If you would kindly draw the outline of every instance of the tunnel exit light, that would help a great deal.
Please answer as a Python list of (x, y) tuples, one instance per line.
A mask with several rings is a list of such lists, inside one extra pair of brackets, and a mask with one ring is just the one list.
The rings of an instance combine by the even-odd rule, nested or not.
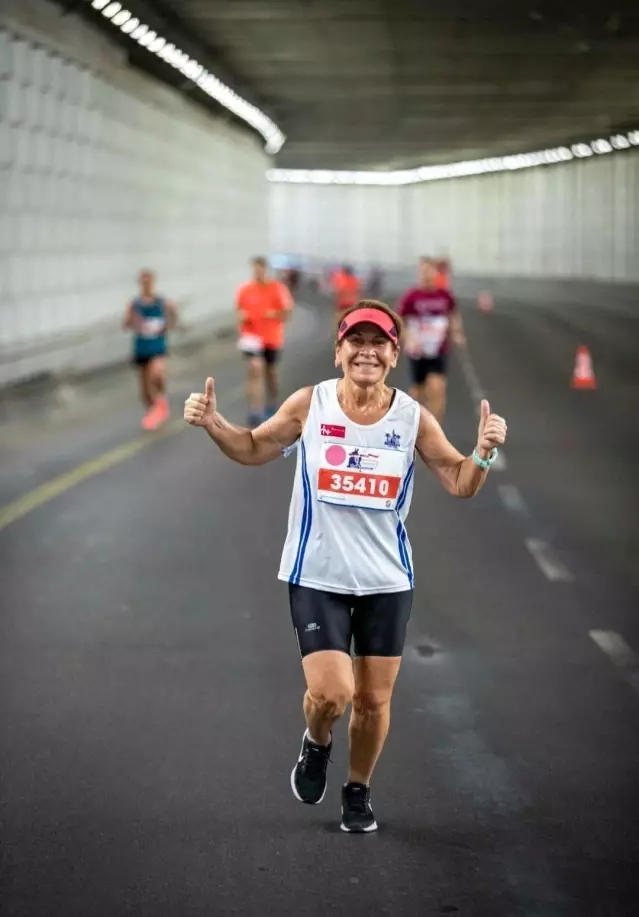
[(593, 141), (523, 154), (466, 161), (395, 171), (339, 171), (317, 170), (290, 170), (270, 169), (266, 177), (272, 182), (281, 182), (315, 184), (396, 186), (456, 178), (489, 173), (512, 171), (567, 162), (611, 153), (639, 146), (639, 129), (623, 134), (619, 133), (607, 138), (599, 138)]
[(266, 142), (265, 151), (273, 156), (283, 147), (286, 137), (276, 124), (263, 112), (240, 96), (196, 61), (192, 59), (175, 45), (159, 35), (136, 17), (120, 3), (107, 0), (87, 0), (95, 10), (99, 12), (122, 32), (173, 67), (195, 83), (208, 95), (259, 132)]

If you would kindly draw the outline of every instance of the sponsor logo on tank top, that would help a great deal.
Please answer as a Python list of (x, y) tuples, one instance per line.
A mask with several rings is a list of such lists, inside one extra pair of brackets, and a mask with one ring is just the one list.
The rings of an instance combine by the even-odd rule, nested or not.
[(320, 435), (344, 439), (346, 434), (346, 430), (345, 426), (322, 423), (320, 429)]
[(354, 448), (348, 455), (347, 468), (352, 468), (361, 471), (372, 471), (377, 467), (379, 459), (379, 454), (371, 452), (360, 452), (359, 448)]
[(390, 433), (386, 432), (384, 446), (388, 448), (395, 449), (400, 449), (401, 439), (400, 434), (396, 433), (394, 430)]

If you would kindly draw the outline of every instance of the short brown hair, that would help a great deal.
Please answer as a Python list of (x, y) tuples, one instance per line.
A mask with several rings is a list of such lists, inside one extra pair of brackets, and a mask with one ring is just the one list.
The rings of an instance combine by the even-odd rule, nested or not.
[(339, 327), (344, 319), (356, 310), (363, 308), (375, 309), (384, 313), (392, 320), (397, 331), (397, 339), (394, 343), (398, 346), (401, 341), (403, 330), (403, 322), (399, 315), (386, 304), (380, 301), (368, 299), (363, 299), (339, 314), (337, 322), (337, 334), (339, 331)]

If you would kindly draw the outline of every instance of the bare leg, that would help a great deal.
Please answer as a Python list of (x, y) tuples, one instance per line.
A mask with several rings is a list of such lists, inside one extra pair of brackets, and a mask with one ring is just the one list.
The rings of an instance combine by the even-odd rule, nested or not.
[(250, 415), (256, 416), (262, 413), (264, 403), (263, 394), (264, 372), (264, 363), (263, 358), (259, 356), (249, 358), (248, 362), (246, 382), (246, 396)]
[(426, 387), (426, 393), (427, 407), (440, 423), (443, 421), (446, 405), (446, 378), (443, 374), (433, 373), (428, 376)]
[(138, 374), (140, 390), (140, 394), (143, 405), (148, 409), (153, 403), (153, 398), (150, 379), (149, 363), (138, 365)]
[(166, 390), (166, 358), (163, 356), (159, 356), (150, 361), (148, 365), (150, 380), (150, 389), (154, 402), (165, 396)]
[(348, 655), (339, 651), (329, 650), (313, 653), (303, 659), (303, 666), (307, 684), (307, 690), (304, 697), (304, 712), (309, 733), (313, 741), (319, 744), (328, 745), (333, 725), (343, 714), (352, 697), (354, 685), (352, 662)]
[(349, 775), (348, 782), (369, 785), (376, 764), (385, 742), (389, 730), (391, 697), (401, 662), (401, 657), (374, 657), (359, 657), (354, 660), (355, 690), (352, 702), (352, 710), (349, 727), (350, 754)]
[(266, 402), (269, 407), (274, 408), (277, 406), (279, 397), (278, 370), (275, 364), (265, 365), (265, 369)]
[(425, 405), (426, 401), (425, 384), (412, 384), (409, 389), (409, 395), (416, 401), (420, 404)]

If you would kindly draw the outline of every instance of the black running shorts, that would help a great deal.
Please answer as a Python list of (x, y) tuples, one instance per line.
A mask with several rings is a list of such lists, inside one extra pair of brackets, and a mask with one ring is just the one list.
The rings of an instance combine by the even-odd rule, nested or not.
[(262, 358), (267, 366), (272, 366), (279, 362), (281, 351), (275, 348), (264, 348), (260, 353), (245, 353), (244, 356), (250, 359), (257, 356)]
[(409, 358), (409, 369), (412, 383), (416, 385), (422, 385), (430, 374), (434, 374), (445, 375), (447, 371), (447, 358), (446, 354), (442, 354), (431, 358), (425, 357)]
[(149, 363), (158, 358), (167, 356), (167, 349), (162, 351), (154, 354), (148, 355), (139, 355), (135, 354), (132, 358), (132, 363), (139, 367), (148, 365)]
[(289, 595), (292, 620), (302, 657), (318, 651), (327, 650), (341, 651), (350, 655), (352, 646), (355, 656), (401, 657), (403, 651), (413, 598), (413, 590), (360, 596), (335, 593), (289, 584)]

